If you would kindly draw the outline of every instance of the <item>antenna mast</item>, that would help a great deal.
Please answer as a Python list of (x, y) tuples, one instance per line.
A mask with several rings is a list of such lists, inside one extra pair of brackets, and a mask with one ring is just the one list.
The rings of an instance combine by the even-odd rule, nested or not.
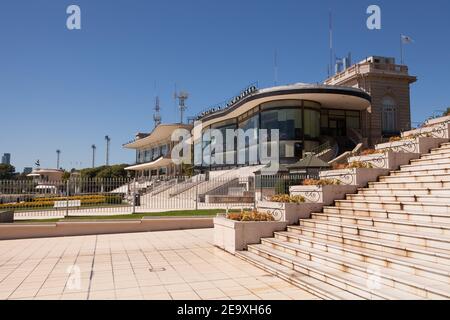
[(183, 91), (182, 91), (178, 94), (179, 93), (175, 93), (175, 98), (179, 100), (179, 106), (180, 116), (180, 123), (183, 124), (184, 113), (187, 108), (185, 101), (189, 98), (189, 94), (187, 92)]
[(155, 128), (159, 125), (161, 124), (162, 116), (161, 118), (160, 109), (160, 101), (158, 95), (155, 100), (155, 106), (154, 108), (155, 112), (153, 116), (154, 121), (155, 125)]
[(333, 35), (332, 12), (330, 8), (329, 13), (329, 51), (330, 49), (329, 57), (330, 61), (329, 62), (329, 77), (331, 77), (333, 73), (332, 68), (333, 70)]

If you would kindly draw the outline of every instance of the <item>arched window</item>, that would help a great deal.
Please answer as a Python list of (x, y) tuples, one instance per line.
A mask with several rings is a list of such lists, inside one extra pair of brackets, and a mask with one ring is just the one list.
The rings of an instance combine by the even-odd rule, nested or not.
[(397, 127), (397, 109), (396, 104), (393, 98), (387, 96), (383, 98), (382, 103), (382, 129), (383, 133), (394, 133), (399, 131)]

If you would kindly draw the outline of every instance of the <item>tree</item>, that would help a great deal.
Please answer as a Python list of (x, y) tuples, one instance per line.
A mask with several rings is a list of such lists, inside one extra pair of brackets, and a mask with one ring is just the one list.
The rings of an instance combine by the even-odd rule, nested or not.
[(119, 178), (127, 178), (130, 173), (124, 169), (130, 165), (124, 164), (119, 164), (121, 165), (103, 166), (93, 168), (89, 168), (80, 170), (80, 174), (82, 178), (96, 178), (100, 179)]
[(0, 180), (5, 180), (14, 178), (15, 168), (14, 166), (7, 164), (0, 164)]
[(450, 107), (448, 107), (444, 113), (443, 116), (450, 116)]

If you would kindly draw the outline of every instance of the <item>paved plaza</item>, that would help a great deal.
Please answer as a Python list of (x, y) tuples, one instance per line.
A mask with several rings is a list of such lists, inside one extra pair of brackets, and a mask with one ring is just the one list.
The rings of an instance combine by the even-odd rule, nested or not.
[(107, 235), (6, 241), (0, 241), (0, 299), (90, 299), (94, 300), (113, 299), (144, 299), (155, 300), (159, 299), (187, 300), (210, 299), (261, 299), (265, 300), (316, 299), (314, 296), (235, 257), (213, 246), (213, 229)]

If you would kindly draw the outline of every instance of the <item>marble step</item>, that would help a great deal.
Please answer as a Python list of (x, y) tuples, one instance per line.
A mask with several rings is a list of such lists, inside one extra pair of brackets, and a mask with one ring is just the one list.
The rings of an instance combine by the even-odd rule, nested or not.
[(428, 175), (418, 175), (416, 176), (412, 174), (411, 175), (405, 176), (382, 176), (379, 178), (379, 182), (405, 182), (409, 183), (420, 182), (440, 182), (444, 181), (446, 182), (450, 182), (450, 174)]
[(364, 208), (353, 208), (331, 207), (328, 206), (323, 208), (324, 213), (354, 216), (360, 217), (377, 218), (392, 219), (394, 220), (415, 223), (426, 223), (438, 225), (450, 225), (450, 215), (444, 214), (438, 214), (430, 212), (409, 212), (401, 210), (368, 209)]
[(450, 158), (450, 150), (446, 150), (445, 152), (437, 153), (430, 153), (422, 155), (420, 159), (430, 159), (428, 160), (437, 159)]
[(417, 168), (416, 166), (406, 167), (402, 167), (401, 170), (396, 171), (392, 171), (390, 172), (390, 176), (414, 176), (429, 175), (433, 175), (450, 174), (450, 168), (448, 165), (442, 166), (444, 165), (429, 165), (431, 166), (426, 166), (422, 168)]
[[(330, 258), (338, 261), (338, 265), (329, 265), (338, 269), (342, 267), (339, 263), (343, 262), (366, 269), (372, 269), (384, 274), (388, 273), (392, 273), (400, 275), (402, 279), (409, 279), (416, 278), (421, 283), (440, 288), (440, 290), (447, 288), (448, 290), (447, 294), (450, 295), (450, 270), (437, 269), (435, 266), (426, 267), (422, 265), (416, 265), (413, 260), (408, 262), (395, 259), (389, 258), (381, 254), (365, 253), (358, 251), (330, 246), (322, 246), (319, 248), (300, 243), (295, 243), (275, 238), (263, 239), (261, 244), (304, 259), (310, 260), (312, 255), (316, 255), (320, 258)], [(416, 284), (413, 284), (413, 294), (417, 289)], [(425, 299), (427, 294), (423, 291), (421, 294)], [(390, 281), (387, 285), (393, 285)], [(441, 294), (438, 290), (435, 294)], [(419, 290), (423, 288), (421, 285)]]
[[(336, 268), (338, 261), (332, 261), (318, 258), (314, 260), (303, 259), (287, 253), (262, 245), (250, 245), (248, 251), (256, 254), (267, 259), (284, 265), (296, 271), (335, 286), (339, 288), (367, 299), (378, 299), (401, 300), (410, 299), (419, 300), (425, 298), (419, 295), (404, 291), (385, 284), (381, 281), (372, 284), (370, 278), (366, 278), (366, 274), (367, 270), (360, 270), (349, 265)], [(380, 276), (375, 280), (384, 280)]]
[(445, 203), (423, 202), (409, 202), (387, 201), (348, 200), (335, 200), (335, 207), (343, 207), (360, 208), (373, 209), (396, 210), (400, 210), (416, 212), (421, 212), (429, 210), (434, 213), (450, 214), (450, 205)]
[(440, 195), (422, 195), (418, 194), (402, 195), (379, 195), (357, 194), (347, 194), (347, 200), (365, 201), (394, 202), (425, 202), (441, 203), (450, 204), (450, 196)]
[(318, 220), (323, 221), (328, 221), (337, 223), (350, 224), (360, 226), (367, 226), (379, 228), (384, 228), (390, 230), (422, 233), (422, 232), (438, 236), (445, 236), (449, 237), (449, 243), (450, 241), (450, 224), (437, 224), (422, 222), (403, 221), (394, 219), (371, 217), (366, 217), (353, 215), (337, 214), (327, 213), (313, 213), (310, 221)]
[(303, 226), (311, 228), (316, 228), (324, 231), (339, 232), (344, 234), (364, 236), (377, 239), (392, 240), (404, 244), (415, 244), (432, 249), (436, 248), (437, 249), (450, 250), (450, 237), (447, 236), (437, 235), (426, 233), (418, 233), (394, 230), (380, 228), (369, 226), (363, 226), (351, 224), (337, 223), (329, 221), (311, 220), (300, 220), (300, 226)]
[(306, 236), (317, 239), (344, 245), (350, 245), (361, 248), (375, 250), (379, 252), (384, 252), (394, 254), (403, 257), (407, 257), (419, 260), (447, 266), (450, 266), (450, 254), (447, 249), (429, 248), (422, 245), (414, 244), (406, 244), (393, 240), (382, 239), (333, 231), (328, 231), (306, 227), (294, 226), (289, 226), (286, 231), (291, 235), (296, 235)]
[(386, 189), (378, 188), (379, 189), (371, 188), (358, 188), (358, 194), (364, 195), (397, 196), (416, 196), (414, 195), (423, 196), (428, 195), (433, 196), (450, 197), (450, 189), (436, 188), (384, 188)]
[(415, 165), (416, 166), (420, 166), (438, 164), (449, 165), (450, 167), (450, 158), (448, 157), (443, 156), (443, 157), (435, 159), (426, 159), (422, 158), (416, 159), (411, 160), (409, 166)]
[[(355, 259), (365, 262), (369, 262), (379, 266), (386, 267), (420, 276), (426, 277), (432, 279), (449, 283), (450, 279), (450, 267), (447, 265), (440, 265), (435, 263), (408, 257), (401, 256), (385, 251), (379, 251), (369, 248), (364, 248), (350, 244), (342, 244), (331, 241), (324, 240), (297, 234), (293, 234), (289, 232), (275, 232), (275, 239), (289, 243), (300, 245), (307, 250), (315, 249), (321, 251), (329, 252)], [(264, 239), (264, 241), (270, 241), (273, 239)]]
[(378, 189), (397, 189), (401, 188), (410, 189), (420, 188), (425, 189), (436, 189), (440, 188), (446, 190), (450, 190), (450, 181), (439, 181), (441, 180), (435, 181), (430, 179), (430, 181), (408, 182), (397, 181), (379, 182), (369, 182), (368, 185), (369, 188)]
[(361, 300), (362, 298), (349, 292), (336, 287), (298, 272), (294, 271), (290, 268), (271, 261), (251, 252), (246, 251), (236, 252), (236, 256), (280, 278), (285, 280), (298, 287), (320, 298), (328, 300)]

